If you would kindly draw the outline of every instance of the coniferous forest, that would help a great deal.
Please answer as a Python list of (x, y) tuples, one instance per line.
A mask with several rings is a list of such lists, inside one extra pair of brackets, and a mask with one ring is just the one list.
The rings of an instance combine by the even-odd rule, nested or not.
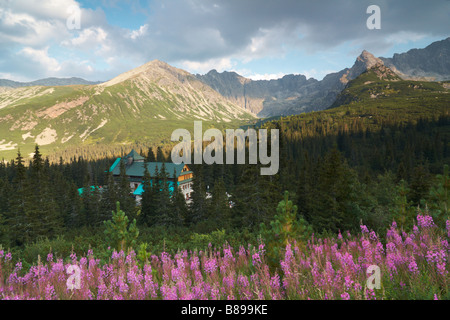
[[(164, 165), (154, 174), (158, 183), (152, 185), (148, 169), (143, 176), (144, 193), (139, 206), (131, 196), (129, 183), (122, 161), (119, 176), (116, 180), (108, 170), (116, 157), (85, 160), (82, 156), (52, 161), (42, 155), (37, 145), (33, 158), (27, 163), (19, 151), (16, 158), (0, 165), (0, 257), (3, 262), (0, 280), (15, 284), (5, 298), (18, 297), (16, 292), (23, 290), (34, 297), (69, 299), (64, 283), (56, 281), (56, 269), (76, 264), (87, 275), (111, 268), (119, 273), (109, 276), (121, 278), (121, 272), (137, 272), (135, 277), (151, 274), (153, 286), (140, 290), (139, 280), (131, 287), (132, 279), (106, 290), (95, 275), (76, 294), (77, 299), (203, 299), (307, 299), (324, 299), (324, 294), (333, 299), (413, 299), (449, 298), (444, 251), (449, 245), (445, 238), (450, 229), (448, 205), (450, 200), (449, 149), (450, 119), (448, 113), (401, 122), (389, 117), (352, 117), (350, 113), (344, 118), (322, 113), (287, 117), (261, 124), (264, 128), (280, 130), (280, 168), (277, 175), (260, 175), (259, 165), (190, 165), (194, 173), (192, 202), (188, 204), (177, 187), (171, 195), (166, 183), (169, 175)], [(364, 269), (371, 264), (380, 265), (383, 271), (383, 292), (366, 288)], [(138, 149), (147, 161), (170, 162), (170, 147)], [(47, 256), (47, 264), (42, 281), (49, 282), (45, 289), (32, 289), (32, 273)], [(174, 266), (191, 262), (191, 273)], [(351, 269), (348, 261), (357, 261), (358, 269)], [(219, 289), (210, 289), (218, 281), (223, 284)], [(179, 289), (180, 283), (185, 285), (190, 277), (188, 288)], [(340, 271), (347, 274), (345, 281), (339, 278)], [(326, 264), (318, 264), (325, 256), (329, 257)], [(421, 280), (411, 283), (411, 275)], [(173, 272), (185, 274), (178, 279)], [(389, 280), (389, 271), (397, 275)], [(120, 266), (126, 261), (129, 265), (124, 269)], [(347, 283), (352, 278), (354, 288)]]
[[(91, 247), (106, 253), (111, 244), (106, 241), (104, 221), (110, 220), (118, 202), (130, 221), (135, 220), (139, 233), (135, 243), (146, 244), (153, 254), (165, 251), (174, 253), (179, 249), (201, 248), (209, 243), (220, 245), (225, 242), (236, 245), (259, 241), (265, 227), (276, 219), (277, 207), (285, 192), (289, 191), (289, 198), (297, 208), (297, 219), (319, 238), (345, 231), (357, 232), (363, 223), (376, 232), (383, 232), (394, 220), (405, 230), (412, 229), (418, 209), (427, 210), (443, 228), (448, 215), (449, 157), (450, 116), (445, 114), (433, 119), (421, 118), (413, 122), (401, 123), (389, 121), (374, 125), (361, 120), (337, 121), (312, 118), (308, 124), (299, 115), (266, 123), (265, 127), (281, 129), (280, 172), (273, 176), (260, 176), (258, 165), (191, 165), (194, 175), (192, 203), (188, 206), (177, 189), (172, 196), (162, 184), (153, 188), (149, 185), (139, 207), (130, 195), (128, 180), (124, 174), (116, 182), (108, 171), (115, 157), (87, 161), (81, 157), (51, 162), (41, 154), (37, 145), (32, 161), (26, 162), (19, 151), (16, 159), (0, 166), (0, 219), (2, 248), (9, 248), (18, 253), (24, 263), (30, 263), (50, 249), (63, 255), (73, 251), (82, 253)], [(170, 162), (170, 148), (150, 148), (139, 151), (149, 161)], [(163, 182), (168, 173), (161, 170), (157, 174)], [(80, 195), (79, 187), (86, 191)]]

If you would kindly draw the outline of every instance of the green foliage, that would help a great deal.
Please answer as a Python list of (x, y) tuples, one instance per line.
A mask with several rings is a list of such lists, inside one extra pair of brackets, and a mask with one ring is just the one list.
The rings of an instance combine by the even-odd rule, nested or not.
[(149, 263), (149, 259), (151, 255), (151, 253), (147, 251), (148, 245), (147, 243), (141, 243), (138, 248), (136, 256), (140, 267), (142, 268), (144, 265)]
[(355, 171), (351, 169), (338, 151), (334, 149), (327, 154), (319, 165), (317, 181), (313, 196), (311, 200), (312, 204), (310, 214), (312, 223), (318, 232), (328, 230), (335, 232), (342, 230), (356, 229), (358, 225), (358, 218), (360, 214), (356, 205), (358, 200), (359, 184)]
[[(156, 200), (158, 191), (156, 187), (152, 185), (151, 177), (149, 172), (147, 166), (145, 165), (143, 180), (142, 185), (143, 183), (143, 190), (141, 204), (141, 212), (138, 217), (138, 221), (140, 225), (145, 224), (149, 226), (153, 225), (156, 221), (157, 208), (157, 204)], [(155, 176), (159, 176), (157, 172), (155, 172)], [(148, 154), (153, 153), (151, 150)]]
[(391, 209), (392, 215), (393, 220), (401, 227), (407, 229), (411, 228), (414, 221), (416, 210), (414, 207), (412, 202), (408, 201), (408, 195), (410, 191), (406, 183), (403, 179), (397, 187), (396, 186), (396, 191), (393, 196), (393, 205)]
[(445, 221), (450, 215), (449, 209), (450, 199), (450, 185), (449, 166), (445, 165), (443, 170), (443, 174), (438, 174), (436, 177), (436, 184), (432, 185), (430, 190), (430, 194), (428, 204), (432, 215), (435, 220), (444, 225)]
[(116, 211), (112, 213), (112, 219), (104, 222), (105, 228), (104, 233), (106, 237), (106, 242), (110, 244), (114, 248), (118, 250), (122, 250), (126, 251), (128, 247), (132, 247), (136, 245), (136, 239), (138, 238), (139, 232), (138, 228), (136, 226), (136, 222), (135, 218), (130, 224), (128, 218), (125, 213), (125, 212), (120, 209), (120, 204), (118, 201), (117, 204)]
[(280, 201), (277, 210), (277, 214), (270, 223), (269, 227), (262, 223), (260, 227), (262, 237), (266, 245), (266, 255), (269, 265), (272, 267), (279, 265), (282, 252), (288, 243), (293, 244), (295, 240), (299, 246), (311, 236), (312, 232), (312, 227), (301, 217), (297, 217), (297, 207), (289, 198), (289, 193), (287, 190), (284, 195), (284, 200)]
[(190, 237), (190, 245), (195, 249), (201, 250), (205, 250), (208, 246), (217, 247), (218, 247), (222, 246), (225, 242), (226, 231), (223, 229), (221, 230), (217, 230), (212, 232), (208, 234), (203, 234), (193, 233)]

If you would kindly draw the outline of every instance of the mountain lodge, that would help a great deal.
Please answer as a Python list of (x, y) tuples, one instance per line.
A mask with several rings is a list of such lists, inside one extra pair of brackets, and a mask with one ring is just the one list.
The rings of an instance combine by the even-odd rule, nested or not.
[(193, 173), (186, 164), (163, 163), (161, 162), (145, 162), (145, 158), (138, 153), (133, 149), (128, 155), (122, 158), (117, 158), (109, 170), (116, 181), (120, 175), (120, 161), (124, 162), (126, 175), (129, 181), (131, 192), (139, 204), (142, 198), (143, 188), (143, 179), (146, 165), (151, 177), (151, 183), (154, 184), (156, 177), (155, 172), (160, 171), (164, 164), (168, 177), (169, 191), (173, 192), (175, 184), (180, 189), (188, 203), (190, 199), (192, 191), (192, 185)]

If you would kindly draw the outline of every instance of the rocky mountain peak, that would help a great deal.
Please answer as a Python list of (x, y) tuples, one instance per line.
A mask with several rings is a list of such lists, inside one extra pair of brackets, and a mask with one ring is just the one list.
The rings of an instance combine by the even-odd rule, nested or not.
[(129, 80), (134, 79), (144, 79), (149, 80), (156, 81), (162, 78), (177, 78), (191, 75), (186, 71), (173, 67), (166, 63), (162, 61), (158, 60), (153, 60), (133, 69), (121, 74), (118, 76), (104, 83), (100, 84), (100, 86), (107, 87)]
[(340, 79), (340, 82), (345, 85), (350, 81), (354, 79), (364, 72), (377, 66), (384, 66), (383, 61), (375, 56), (369, 52), (364, 49), (361, 54), (357, 57), (355, 62), (352, 67), (345, 72)]

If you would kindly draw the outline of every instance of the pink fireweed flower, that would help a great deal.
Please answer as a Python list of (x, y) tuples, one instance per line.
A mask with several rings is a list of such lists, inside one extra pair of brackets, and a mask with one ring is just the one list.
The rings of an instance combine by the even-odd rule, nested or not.
[(447, 220), (446, 223), (447, 235), (450, 239), (450, 220)]
[(217, 267), (217, 262), (215, 258), (210, 258), (212, 259), (206, 259), (206, 261), (204, 265), (204, 268), (205, 272), (212, 274), (213, 273), (217, 270), (218, 266)]
[(16, 263), (15, 267), (15, 271), (20, 271), (22, 268), (22, 262), (18, 261), (20, 262)]
[(131, 250), (129, 254), (126, 257), (126, 263), (128, 264), (132, 264), (133, 261), (136, 255), (135, 251), (133, 250)]
[(350, 296), (349, 293), (345, 292), (342, 294), (341, 293), (341, 298), (344, 300), (350, 300)]
[(193, 270), (198, 270), (200, 267), (200, 261), (198, 257), (199, 256), (193, 255), (195, 256), (191, 256), (190, 269)]
[(432, 217), (428, 215), (420, 215), (420, 213), (417, 217), (418, 226), (422, 228), (431, 228), (435, 226), (434, 222)]
[(419, 272), (419, 270), (416, 262), (413, 256), (411, 256), (409, 262), (408, 268), (411, 273), (414, 274), (418, 274)]
[(362, 225), (360, 225), (361, 231), (364, 235), (364, 233), (369, 233), (369, 231), (367, 227), (368, 226)]
[(447, 275), (448, 273), (448, 271), (446, 269), (446, 265), (445, 261), (441, 263), (437, 263), (436, 266), (439, 274), (443, 276)]
[(48, 300), (54, 300), (52, 299), (56, 298), (56, 294), (53, 286), (49, 284), (48, 283), (45, 289), (45, 299)]
[(255, 252), (252, 256), (252, 264), (255, 266), (259, 265), (260, 263), (261, 265), (261, 259), (258, 252)]
[(259, 250), (260, 252), (264, 252), (265, 251), (264, 247), (265, 249), (265, 244), (264, 243), (260, 243), (259, 246)]
[(87, 265), (87, 258), (86, 257), (82, 257), (80, 260), (80, 265), (83, 266)]

